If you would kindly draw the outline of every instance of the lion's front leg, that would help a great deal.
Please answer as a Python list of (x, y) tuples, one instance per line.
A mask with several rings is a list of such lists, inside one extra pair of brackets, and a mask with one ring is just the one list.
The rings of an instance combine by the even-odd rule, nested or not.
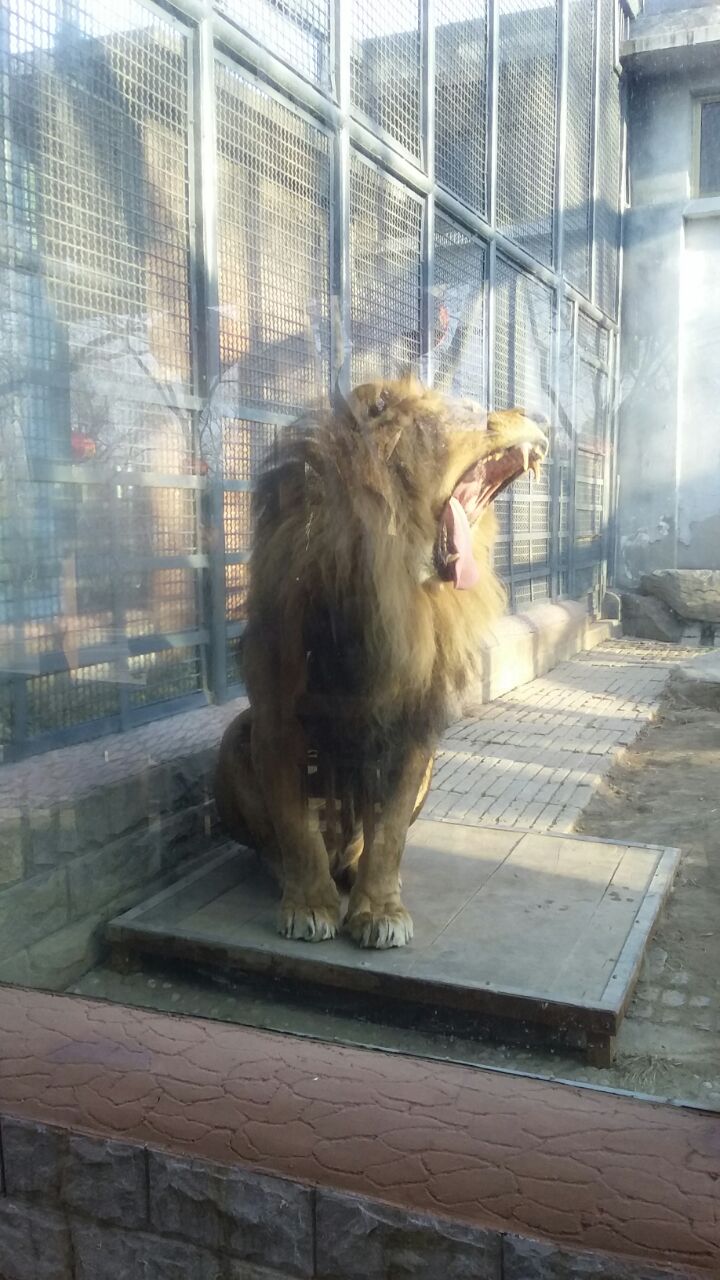
[(418, 803), (420, 789), (428, 774), (429, 748), (413, 748), (406, 760), (391, 796), (379, 812), (370, 800), (364, 814), (365, 847), (359, 863), (356, 881), (350, 896), (345, 928), (362, 947), (382, 949), (406, 945), (413, 937), (412, 918), (403, 905), (400, 894), (400, 867), (409, 827)]
[(284, 937), (317, 942), (334, 937), (339, 926), (340, 896), (331, 876), (327, 851), (317, 817), (308, 807), (304, 779), (306, 756), (304, 737), (298, 725), (286, 722), (280, 731), (267, 738), (253, 727), (253, 757), (281, 854), (283, 892), (277, 928)]

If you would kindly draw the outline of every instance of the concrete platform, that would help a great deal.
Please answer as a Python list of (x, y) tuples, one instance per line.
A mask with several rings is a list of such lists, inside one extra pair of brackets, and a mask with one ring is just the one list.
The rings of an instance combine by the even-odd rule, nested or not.
[(200, 869), (109, 923), (108, 934), (116, 967), (135, 968), (149, 955), (226, 973), (260, 973), (311, 986), (340, 988), (372, 995), (385, 1006), (392, 1000), (461, 1010), (505, 1031), (511, 1022), (533, 1032), (550, 1032), (586, 1049), (591, 1063), (605, 1066), (612, 1060), (615, 1038), (634, 987), (642, 957), (678, 863), (678, 850), (591, 840), (580, 837), (421, 820), (412, 828), (404, 864), (404, 897), (415, 923), (415, 939), (409, 947), (386, 952), (363, 951), (345, 937), (317, 945), (286, 941), (275, 934), (276, 890), (253, 854), (230, 845)]

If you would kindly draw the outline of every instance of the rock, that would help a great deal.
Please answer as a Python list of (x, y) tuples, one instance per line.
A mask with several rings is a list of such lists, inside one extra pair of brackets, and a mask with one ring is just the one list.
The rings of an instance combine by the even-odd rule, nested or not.
[(410, 1277), (414, 1280), (498, 1280), (502, 1270), (502, 1236), (497, 1232), (402, 1209), (331, 1191), (319, 1190), (317, 1194), (317, 1250), (315, 1275), (321, 1280), (384, 1280), (405, 1280)]
[(702, 622), (720, 623), (720, 570), (704, 569), (679, 569), (675, 570), (657, 570), (642, 577), (641, 584), (642, 592), (663, 602), (681, 617)]
[(685, 628), (684, 622), (663, 602), (650, 596), (632, 592), (623, 592), (621, 598), (621, 610), (623, 633), (641, 639), (673, 643), (677, 643), (682, 639)]
[(248, 1277), (255, 1267), (264, 1267), (288, 1276), (308, 1277), (314, 1274), (313, 1195), (310, 1189), (296, 1183), (238, 1168), (223, 1168), (200, 1161), (177, 1158), (159, 1151), (150, 1151), (149, 1156), (150, 1215), (151, 1227), (162, 1236), (178, 1236), (214, 1253), (219, 1251), (247, 1263)]
[(720, 712), (720, 654), (715, 649), (687, 663), (676, 666), (671, 675), (671, 690), (692, 704)]

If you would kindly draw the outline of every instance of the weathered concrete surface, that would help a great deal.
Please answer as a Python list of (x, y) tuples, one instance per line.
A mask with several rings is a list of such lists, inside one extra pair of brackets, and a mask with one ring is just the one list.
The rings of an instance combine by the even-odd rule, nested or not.
[(621, 50), (628, 81), (628, 159), (632, 200), (624, 219), (624, 242), (618, 475), (619, 482), (617, 583), (635, 588), (642, 575), (658, 568), (720, 568), (720, 370), (714, 350), (720, 325), (720, 223), (717, 200), (696, 199), (693, 144), (697, 96), (720, 92), (720, 6), (649, 0)]

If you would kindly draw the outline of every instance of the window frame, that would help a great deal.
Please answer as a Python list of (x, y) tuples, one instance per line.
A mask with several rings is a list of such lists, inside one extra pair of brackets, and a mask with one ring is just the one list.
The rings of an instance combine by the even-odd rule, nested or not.
[(696, 199), (720, 199), (720, 182), (714, 191), (701, 191), (700, 182), (702, 113), (704, 105), (715, 104), (720, 108), (720, 89), (716, 90), (694, 95), (693, 100), (692, 151), (691, 186), (691, 198)]

